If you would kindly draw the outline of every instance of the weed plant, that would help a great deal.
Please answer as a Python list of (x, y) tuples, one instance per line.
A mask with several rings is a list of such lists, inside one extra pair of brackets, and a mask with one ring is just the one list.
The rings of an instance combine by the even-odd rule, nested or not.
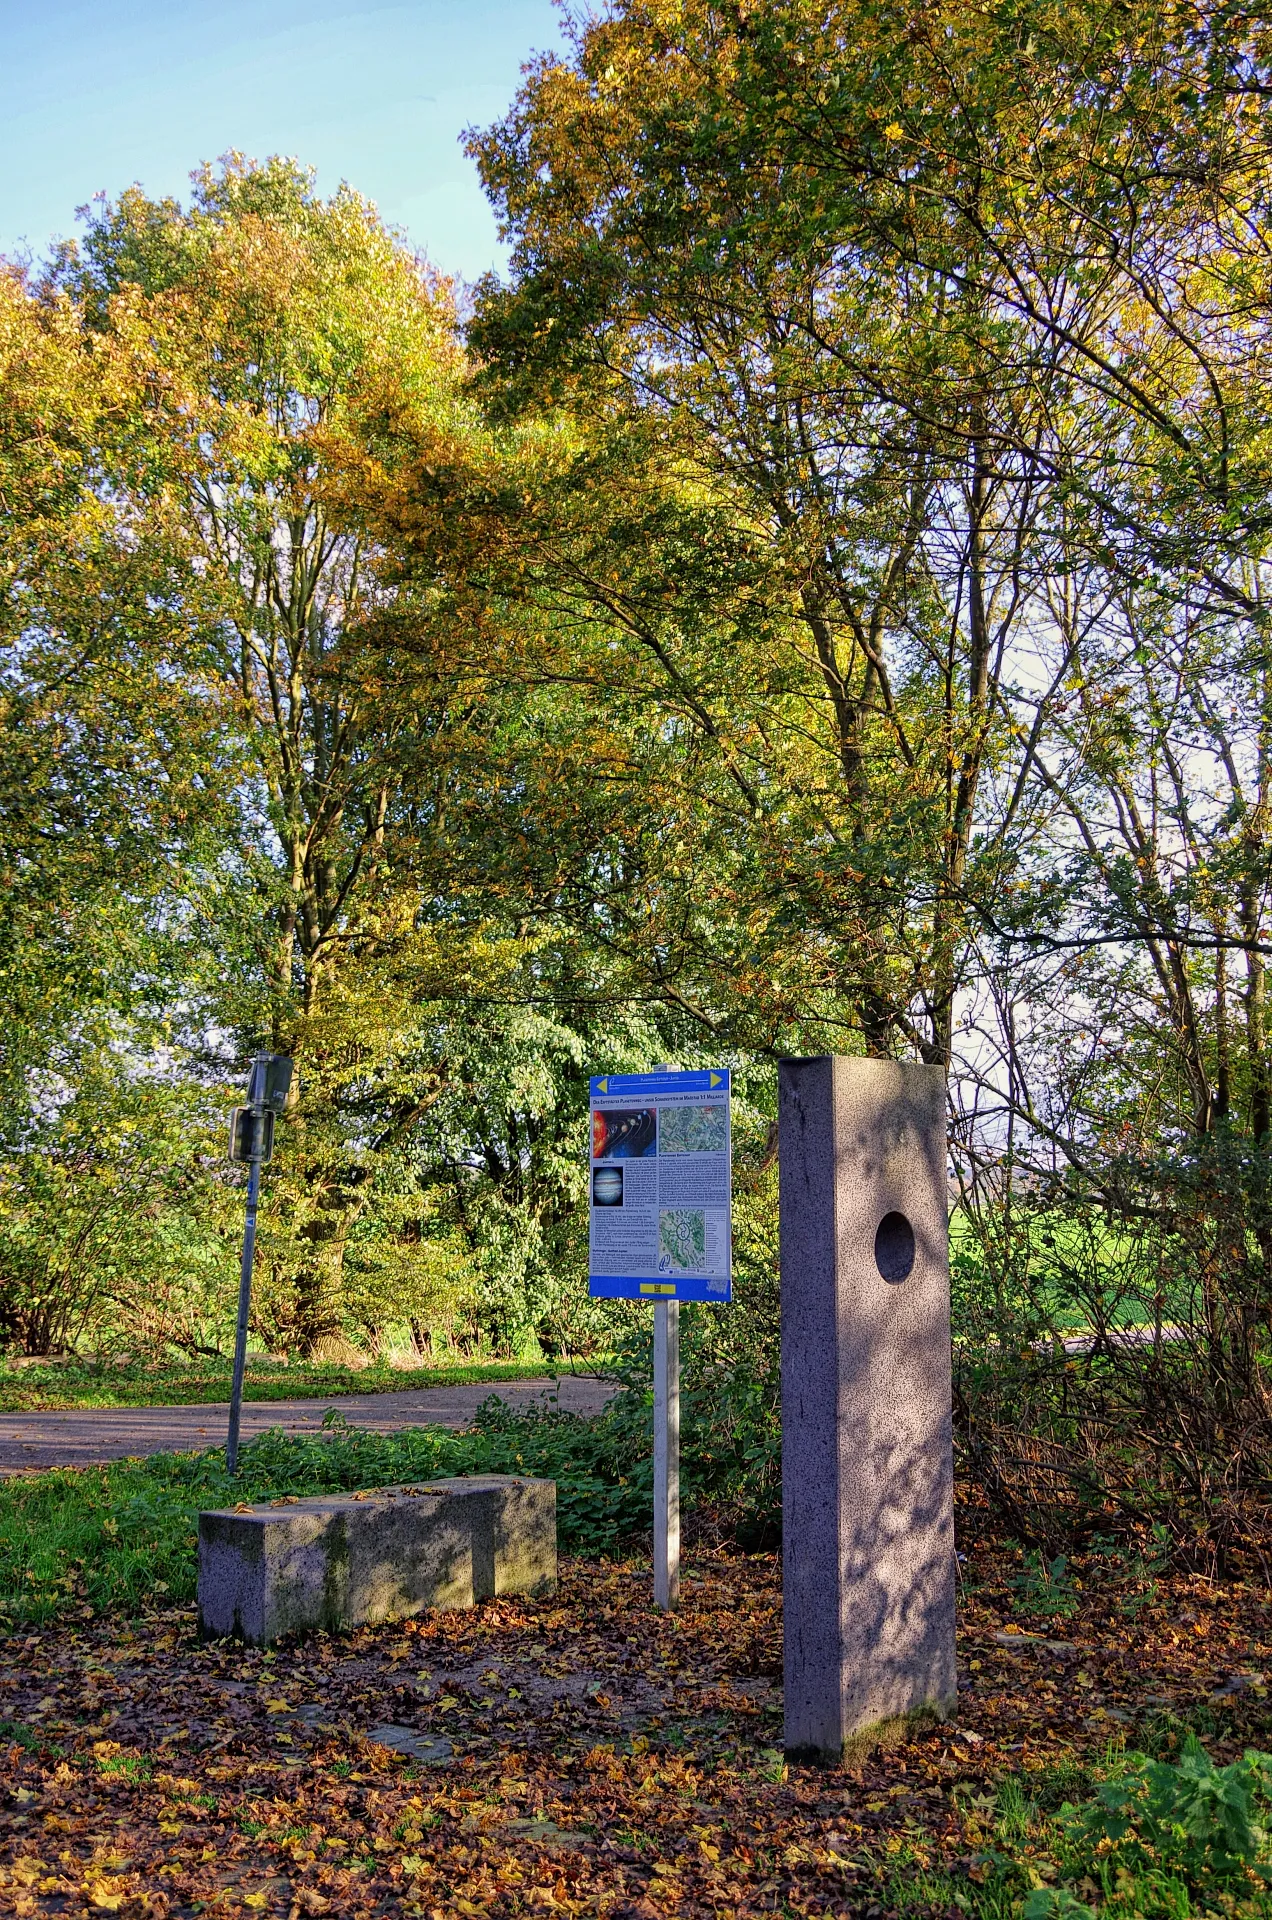
[(1067, 1556), (1057, 1555), (1049, 1561), (1037, 1551), (1026, 1551), (1023, 1571), (1015, 1576), (1013, 1582), (1018, 1594), (1017, 1609), (1025, 1614), (1046, 1619), (1065, 1619), (1077, 1613), (1079, 1604), (1068, 1571)]
[(1177, 1764), (1112, 1750), (1097, 1780), (1071, 1764), (1020, 1780), (1011, 1776), (969, 1804), (988, 1831), (973, 1860), (971, 1880), (920, 1870), (901, 1877), (889, 1891), (901, 1913), (943, 1908), (985, 1920), (1117, 1920), (1203, 1920), (1223, 1914), (1229, 1920), (1267, 1920), (1272, 1904), (1272, 1755), (1251, 1751), (1226, 1766), (1217, 1766), (1194, 1735), (1188, 1736)]

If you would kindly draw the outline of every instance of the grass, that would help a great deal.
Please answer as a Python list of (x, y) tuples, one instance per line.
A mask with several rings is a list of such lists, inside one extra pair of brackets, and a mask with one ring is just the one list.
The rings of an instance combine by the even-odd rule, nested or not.
[[(67, 1360), (20, 1367), (0, 1364), (0, 1412), (205, 1404), (228, 1401), (231, 1381), (230, 1358), (154, 1362), (73, 1357)], [(480, 1362), (404, 1369), (378, 1362), (362, 1369), (336, 1364), (277, 1361), (261, 1354), (249, 1355), (244, 1398), (257, 1403), (296, 1398), (332, 1398), (348, 1395), (554, 1376), (572, 1368), (531, 1361)]]
[(1194, 1735), (1187, 1738), (1177, 1764), (1111, 1747), (1102, 1764), (1087, 1768), (1068, 1757), (1058, 1765), (1004, 1778), (972, 1796), (966, 1807), (983, 1829), (967, 1877), (928, 1867), (923, 1854), (903, 1846), (889, 1861), (888, 1904), (900, 1914), (962, 1913), (980, 1920), (1188, 1920), (1266, 1920), (1272, 1909), (1272, 1838), (1267, 1827), (1272, 1805), (1272, 1756), (1252, 1751), (1226, 1766), (1216, 1766)]
[(466, 1473), (519, 1472), (549, 1476), (558, 1483), (559, 1536), (563, 1550), (602, 1553), (647, 1521), (652, 1495), (649, 1435), (623, 1413), (593, 1419), (536, 1410), (517, 1412), (490, 1401), (467, 1433), (426, 1426), (386, 1435), (344, 1428), (337, 1415), (323, 1437), (291, 1436), (276, 1428), (241, 1449), (239, 1477), (229, 1479), (220, 1450), (123, 1461), (0, 1481), (0, 1626), (38, 1625), (87, 1610), (133, 1613), (194, 1598), (197, 1573), (197, 1513), (202, 1509), (281, 1497), (365, 1488)]

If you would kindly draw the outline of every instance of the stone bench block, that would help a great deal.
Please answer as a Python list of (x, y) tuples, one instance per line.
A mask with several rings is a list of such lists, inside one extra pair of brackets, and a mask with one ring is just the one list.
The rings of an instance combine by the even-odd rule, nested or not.
[(465, 1608), (490, 1597), (551, 1592), (556, 1582), (556, 1488), (552, 1481), (495, 1475), (458, 1478), (343, 1495), (326, 1495), (199, 1514), (199, 1630), (204, 1637), (238, 1636), (252, 1644), (266, 1645), (285, 1633), (321, 1628), (331, 1630), (406, 1617), (431, 1608)]
[(456, 1512), (462, 1509), (471, 1528), (473, 1597), (475, 1601), (518, 1594), (538, 1594), (554, 1590), (557, 1576), (556, 1487), (552, 1481), (498, 1475), (458, 1477), (427, 1483), (427, 1491), (444, 1496)]

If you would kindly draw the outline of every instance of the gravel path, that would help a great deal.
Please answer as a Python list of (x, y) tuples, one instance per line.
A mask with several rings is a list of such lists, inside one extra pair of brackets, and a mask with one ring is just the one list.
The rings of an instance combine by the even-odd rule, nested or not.
[[(0, 1474), (65, 1465), (80, 1465), (165, 1451), (190, 1451), (225, 1443), (228, 1412), (227, 1403), (189, 1406), (0, 1413)], [(419, 1425), (437, 1425), (457, 1429), (469, 1424), (478, 1407), (492, 1394), (518, 1408), (555, 1397), (560, 1410), (583, 1414), (599, 1413), (616, 1389), (612, 1382), (593, 1376), (563, 1376), (558, 1379), (476, 1384), (329, 1398), (244, 1403), (241, 1435), (244, 1442), (275, 1426), (294, 1433), (317, 1432), (328, 1409), (338, 1411), (350, 1425), (388, 1432)]]

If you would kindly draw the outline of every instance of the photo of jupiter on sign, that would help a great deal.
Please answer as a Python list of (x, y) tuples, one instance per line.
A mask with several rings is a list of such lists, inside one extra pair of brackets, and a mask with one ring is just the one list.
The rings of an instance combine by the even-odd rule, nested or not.
[(599, 1207), (621, 1207), (623, 1203), (623, 1173), (621, 1168), (599, 1167), (592, 1170), (592, 1205)]

